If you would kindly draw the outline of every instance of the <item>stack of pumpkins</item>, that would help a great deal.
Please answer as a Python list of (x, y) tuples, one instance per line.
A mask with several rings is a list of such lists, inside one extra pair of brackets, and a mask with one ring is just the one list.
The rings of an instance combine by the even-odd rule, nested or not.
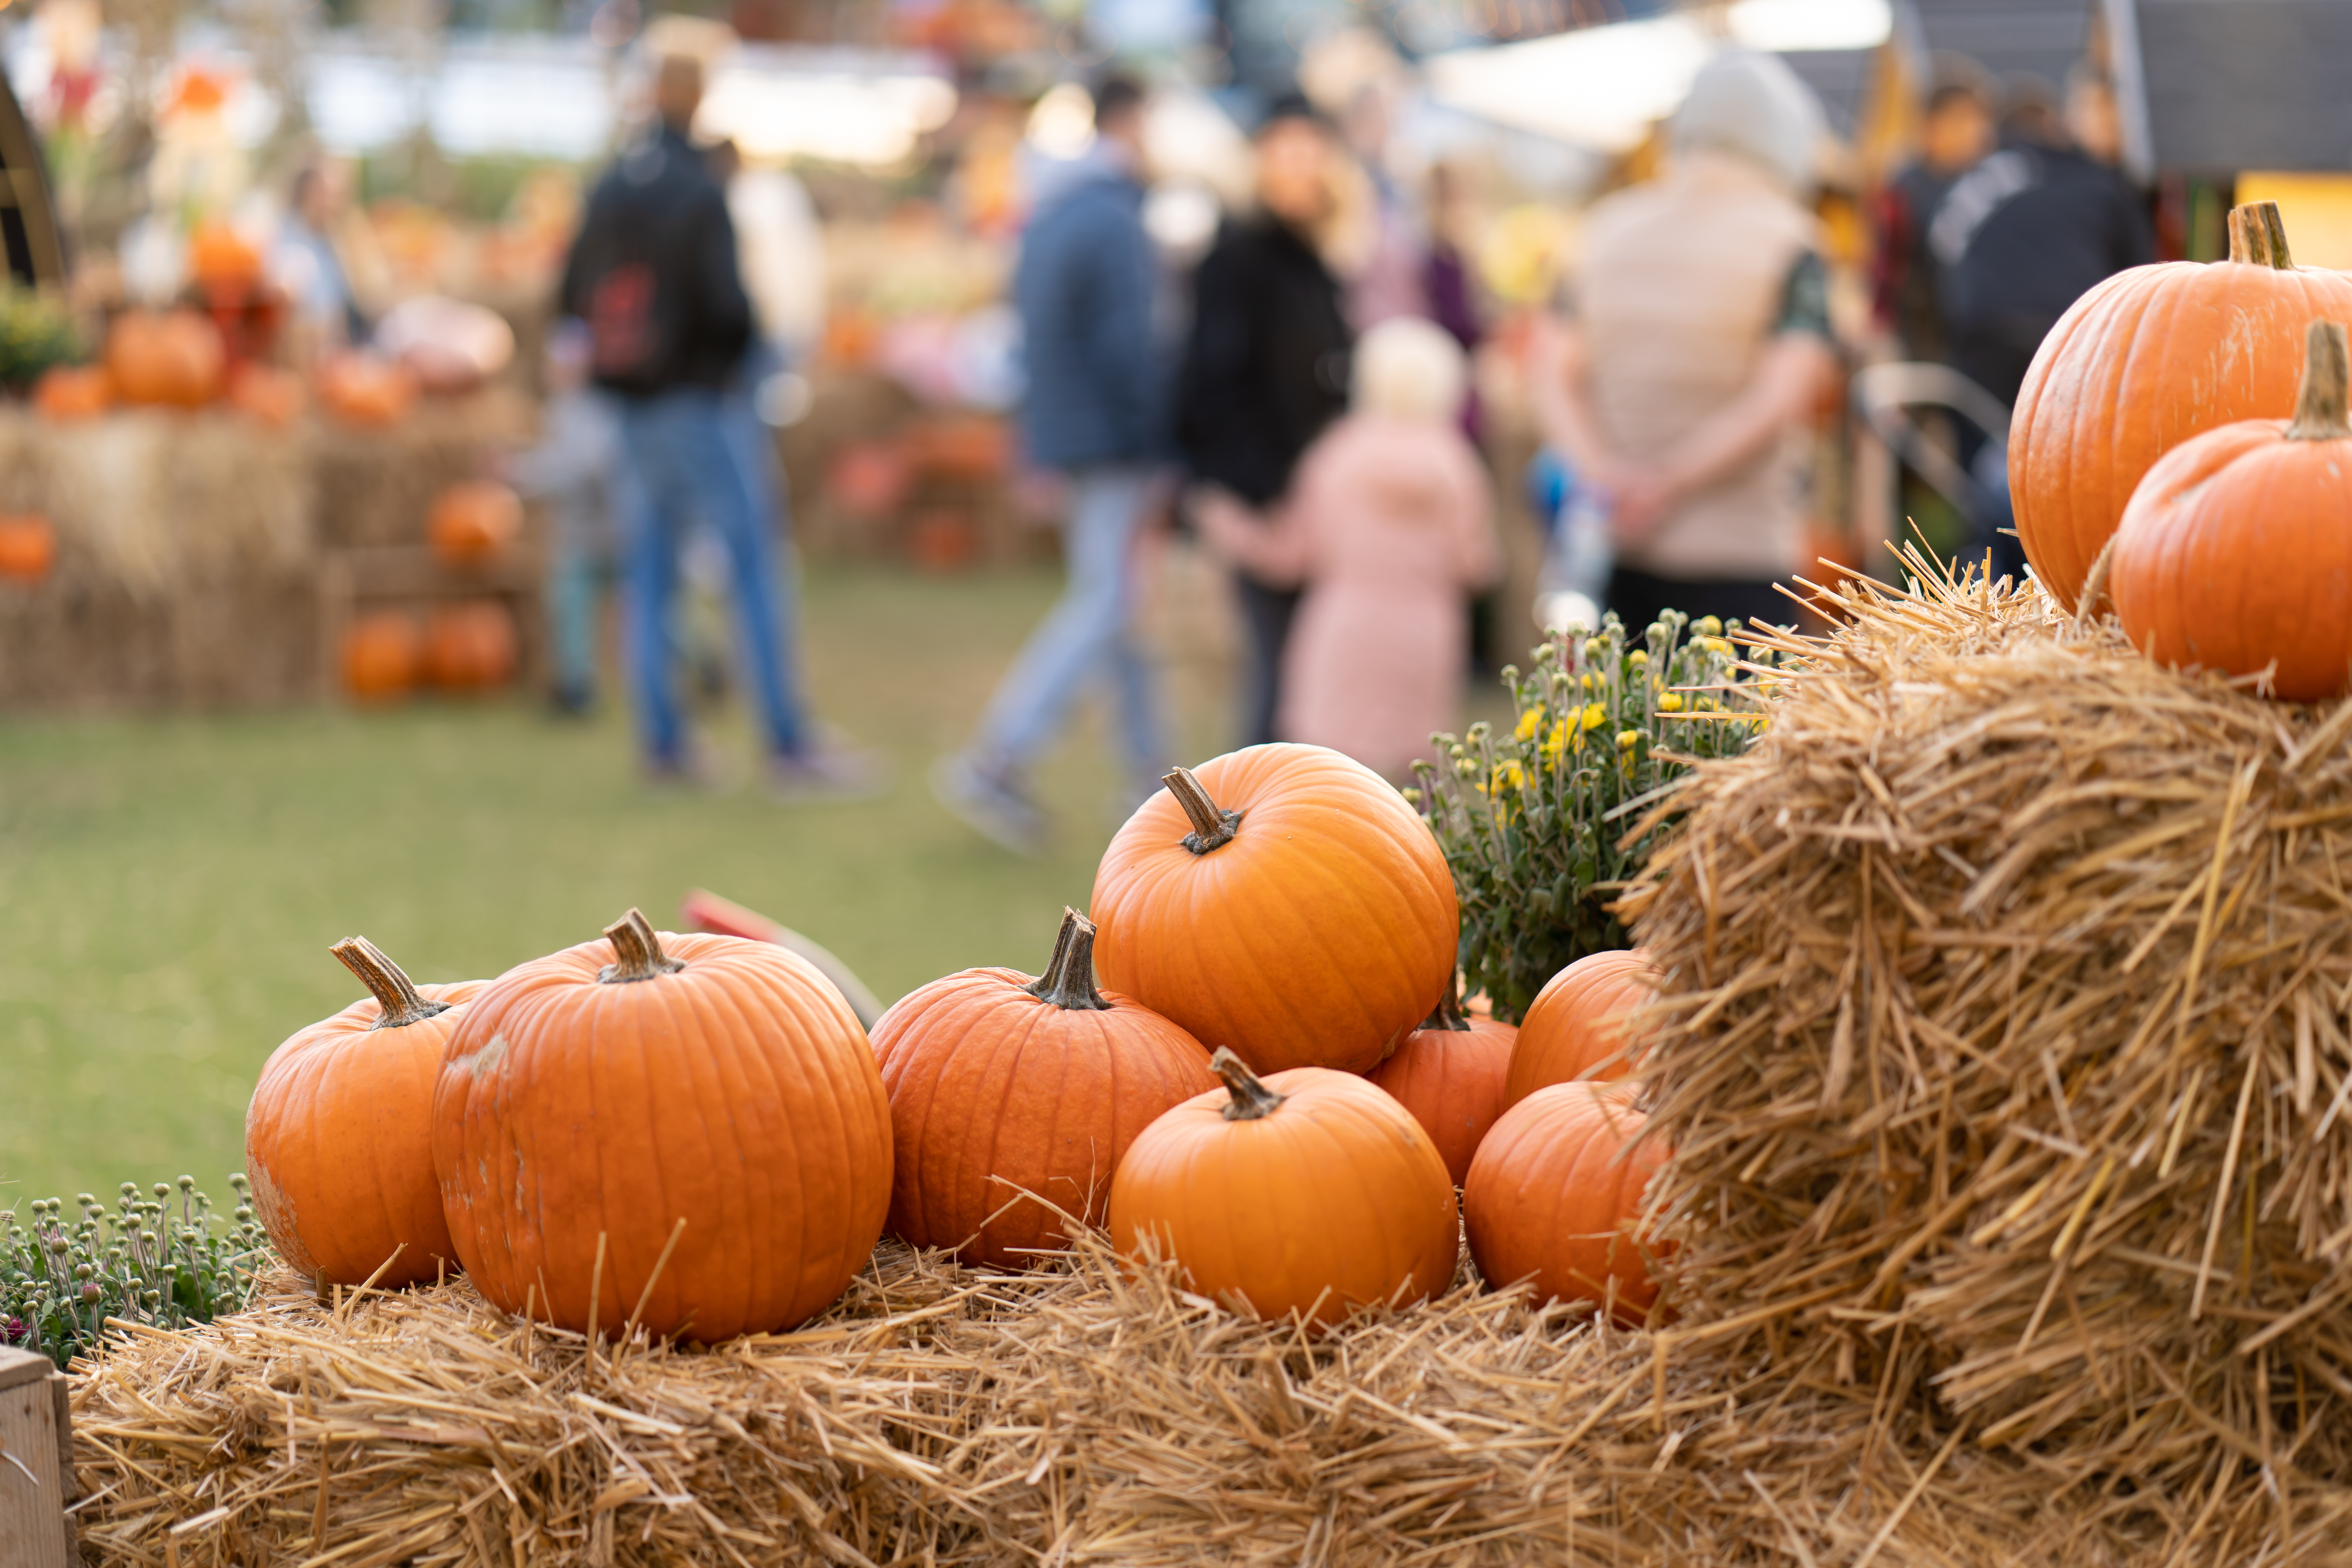
[[(422, 685), (457, 694), (478, 694), (505, 687), (520, 665), (520, 644), (512, 614), (500, 600), (485, 596), (465, 596), (437, 606), (424, 619), (404, 609), (379, 610), (355, 617), (344, 630), (340, 652), (344, 690), (358, 702), (379, 704), (402, 700)], [(426, 541), (435, 559), (458, 577), (501, 559), (520, 536), (524, 520), (523, 501), (511, 488), (494, 480), (478, 479), (450, 486), (435, 498), (426, 519)]]
[(717, 1339), (796, 1325), (834, 1301), (885, 1229), (984, 1266), (1021, 1268), (1061, 1249), (1079, 1226), (1102, 1225), (1126, 1252), (1172, 1258), (1194, 1290), (1242, 1311), (1330, 1324), (1362, 1304), (1419, 1302), (1451, 1287), (1464, 1212), (1475, 1258), (1495, 1285), (1534, 1278), (1538, 1298), (1591, 1301), (1637, 1322), (1655, 1300), (1637, 1228), (1643, 1187), (1661, 1159), (1621, 1078), (1638, 1047), (1622, 1038), (1623, 1019), (1649, 997), (1640, 955), (1600, 954), (1558, 977), (1519, 1030), (1465, 1016), (1454, 996), (1457, 913), (1450, 875), (1428, 828), (1383, 779), (1332, 751), (1285, 744), (1255, 747), (1174, 774), (1115, 837), (1097, 872), (1091, 919), (1068, 910), (1044, 974), (972, 969), (922, 986), (887, 1012), (869, 1040), (835, 986), (786, 948), (727, 936), (656, 934), (635, 910), (595, 941), (478, 984), (418, 988), (362, 939), (335, 949), (374, 995), (285, 1042), (265, 1068), (247, 1119), (248, 1167), (261, 1215), (284, 1257), (323, 1284), (428, 1280), (454, 1261), (493, 1304), (572, 1329)]

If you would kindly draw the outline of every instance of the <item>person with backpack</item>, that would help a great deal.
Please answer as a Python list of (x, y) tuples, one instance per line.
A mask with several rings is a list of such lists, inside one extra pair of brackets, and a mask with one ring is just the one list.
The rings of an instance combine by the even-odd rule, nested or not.
[(822, 741), (801, 691), (795, 655), (793, 602), (774, 531), (783, 514), (762, 455), (749, 450), (732, 410), (754, 329), (724, 187), (688, 135), (704, 88), (700, 61), (676, 54), (659, 60), (655, 85), (656, 125), (599, 180), (568, 260), (560, 294), (562, 310), (588, 323), (594, 381), (614, 395), (628, 483), (621, 532), (626, 660), (647, 775), (656, 782), (706, 783), (709, 767), (689, 741), (675, 687), (670, 625), (682, 541), (698, 520), (715, 529), (727, 549), (749, 686), (767, 748), (766, 784), (780, 797), (867, 793), (878, 781), (869, 756)]

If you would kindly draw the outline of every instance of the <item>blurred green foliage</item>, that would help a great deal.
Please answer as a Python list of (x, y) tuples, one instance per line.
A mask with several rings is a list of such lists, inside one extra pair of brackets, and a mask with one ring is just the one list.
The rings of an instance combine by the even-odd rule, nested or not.
[(22, 391), (52, 366), (74, 363), (81, 357), (81, 348), (76, 326), (63, 301), (47, 292), (12, 287), (0, 280), (0, 386)]

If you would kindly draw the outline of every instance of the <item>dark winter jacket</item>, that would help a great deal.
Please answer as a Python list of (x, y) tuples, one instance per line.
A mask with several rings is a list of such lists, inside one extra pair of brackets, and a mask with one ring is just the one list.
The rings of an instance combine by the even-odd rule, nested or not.
[(1268, 503), (1286, 490), (1297, 461), (1324, 427), (1347, 410), (1353, 338), (1343, 310), (1340, 287), (1312, 247), (1279, 221), (1260, 216), (1226, 223), (1197, 272), (1193, 325), (1178, 386), (1177, 436), (1184, 458), (1196, 477), (1221, 485), (1253, 505)]
[(1153, 328), (1159, 263), (1141, 221), (1142, 189), (1129, 176), (1104, 164), (1076, 173), (1073, 183), (1045, 201), (1027, 226), (1012, 289), (1024, 329), (1028, 384), (1023, 409), (1023, 435), (1031, 458), (1041, 465), (1064, 469), (1162, 457), (1166, 449), (1164, 365)]
[(598, 384), (626, 395), (649, 395), (684, 386), (720, 389), (734, 376), (753, 334), (753, 317), (740, 273), (736, 240), (723, 190), (700, 153), (673, 128), (666, 127), (623, 155), (597, 184), (566, 266), (561, 297), (563, 311), (587, 321), (593, 335), (594, 375)]

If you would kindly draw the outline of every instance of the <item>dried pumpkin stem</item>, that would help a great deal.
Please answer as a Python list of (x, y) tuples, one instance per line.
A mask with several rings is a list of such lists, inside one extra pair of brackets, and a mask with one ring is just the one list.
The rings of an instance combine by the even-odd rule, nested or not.
[(2294, 268), (2281, 214), (2275, 202), (2265, 201), (2242, 205), (2231, 209), (2229, 220), (2229, 260), (2262, 265), (2286, 271)]
[(1221, 811), (1192, 771), (1180, 765), (1162, 779), (1183, 810), (1194, 829), (1182, 839), (1183, 847), (1196, 855), (1205, 854), (1234, 839), (1242, 815), (1237, 811)]
[(2352, 422), (2347, 422), (2347, 328), (2341, 323), (2323, 321), (2312, 322), (2307, 329), (2305, 360), (2294, 421), (2284, 434), (2292, 440), (2352, 440)]
[(345, 939), (331, 947), (330, 952), (365, 985), (380, 1005), (381, 1016), (373, 1028), (398, 1028), (417, 1023), (448, 1010), (448, 1005), (425, 998), (404, 971), (369, 940), (357, 936)]
[(1046, 970), (1030, 985), (1023, 988), (1029, 994), (1065, 1010), (1111, 1010), (1111, 1004), (1100, 994), (1094, 983), (1093, 948), (1097, 928), (1084, 915), (1067, 907)]
[(1221, 1113), (1227, 1121), (1256, 1120), (1270, 1115), (1285, 1102), (1287, 1097), (1268, 1089), (1229, 1047), (1220, 1047), (1209, 1064), (1229, 1089), (1231, 1097)]
[(1437, 1030), (1468, 1032), (1473, 1028), (1463, 1008), (1460, 997), (1459, 974), (1457, 971), (1450, 974), (1445, 988), (1432, 1013), (1419, 1026), (1422, 1031)]
[(639, 910), (634, 908), (603, 932), (613, 947), (617, 962), (601, 969), (598, 977), (601, 983), (618, 984), (644, 981), (685, 968), (684, 963), (663, 953), (656, 934)]

